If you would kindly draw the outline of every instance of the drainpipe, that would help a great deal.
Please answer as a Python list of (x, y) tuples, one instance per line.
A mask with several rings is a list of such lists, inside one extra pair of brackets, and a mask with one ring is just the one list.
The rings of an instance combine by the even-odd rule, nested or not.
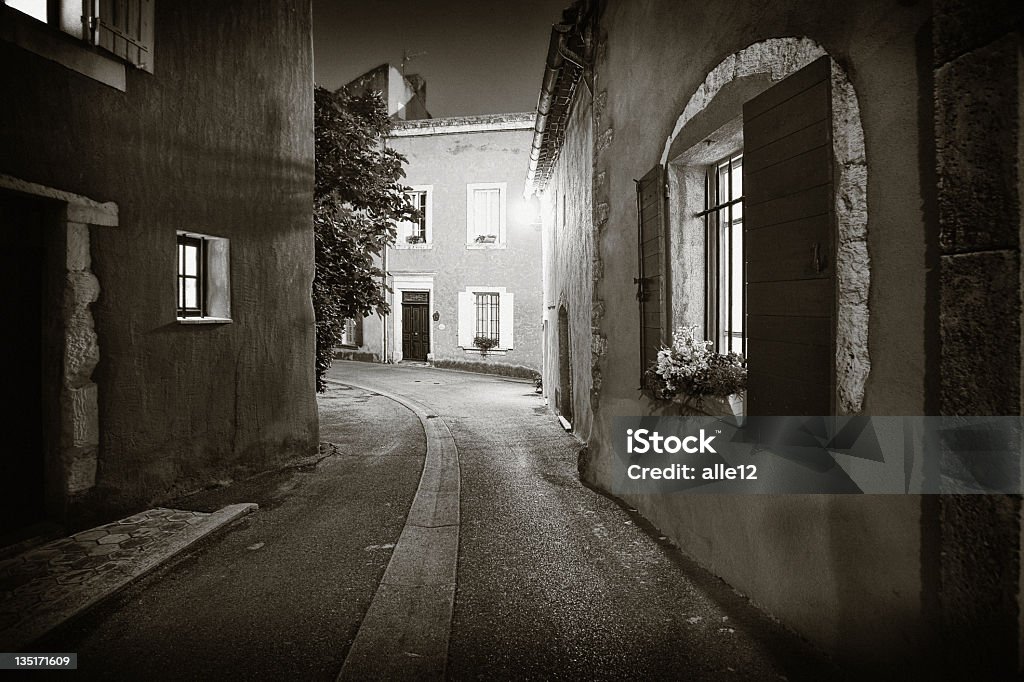
[[(388, 338), (389, 314), (382, 315), (382, 330), (383, 334), (382, 353), (382, 363), (388, 364), (390, 360), (388, 349)], [(388, 272), (387, 259), (389, 246), (385, 243), (382, 258), (382, 285), (385, 289), (385, 296), (387, 291), (387, 284)]]

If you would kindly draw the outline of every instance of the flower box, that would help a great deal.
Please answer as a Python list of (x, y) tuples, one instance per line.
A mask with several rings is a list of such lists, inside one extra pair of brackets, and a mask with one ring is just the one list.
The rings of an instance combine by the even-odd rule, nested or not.
[(496, 242), (496, 235), (479, 235), (474, 239), (475, 243), (492, 244)]
[(424, 243), (425, 241), (424, 237), (420, 235), (408, 235), (405, 239), (406, 243), (415, 244)]

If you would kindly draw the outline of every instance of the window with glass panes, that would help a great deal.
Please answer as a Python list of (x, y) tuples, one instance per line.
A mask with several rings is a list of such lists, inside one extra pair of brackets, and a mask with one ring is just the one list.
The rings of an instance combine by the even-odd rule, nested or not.
[(500, 226), (500, 188), (495, 188), (473, 189), (473, 236), (477, 237), (492, 236), (498, 237)]
[(409, 203), (412, 207), (420, 212), (420, 217), (416, 220), (408, 222), (409, 233), (407, 236), (416, 238), (425, 243), (427, 236), (427, 232), (426, 228), (427, 222), (426, 208), (427, 204), (427, 195), (426, 191), (414, 191), (405, 193)]
[(743, 245), (743, 215), (742, 152), (738, 152), (708, 167), (706, 175), (705, 209), (701, 214), (705, 221), (707, 252), (707, 335), (718, 352), (734, 352), (746, 355), (745, 279)]
[(494, 339), (500, 341), (499, 337), (500, 323), (499, 317), (500, 297), (498, 293), (475, 293), (476, 321), (475, 336)]
[(205, 287), (205, 244), (202, 238), (178, 234), (177, 239), (178, 271), (177, 278), (177, 317), (204, 317)]

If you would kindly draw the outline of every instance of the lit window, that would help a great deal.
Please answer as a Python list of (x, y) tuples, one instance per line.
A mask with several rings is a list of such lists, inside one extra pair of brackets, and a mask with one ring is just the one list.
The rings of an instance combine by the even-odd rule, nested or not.
[(177, 318), (182, 321), (230, 322), (229, 252), (227, 239), (182, 232), (177, 234)]
[(467, 185), (467, 243), (475, 245), (504, 244), (505, 238), (506, 204), (505, 183), (475, 183)]
[(476, 321), (475, 330), (475, 338), (482, 337), (496, 340), (500, 346), (500, 325), (499, 321), (500, 311), (500, 295), (496, 293), (475, 293), (475, 317)]
[(430, 244), (432, 240), (431, 217), (431, 186), (416, 186), (406, 193), (406, 198), (412, 208), (419, 211), (420, 215), (419, 219), (412, 221), (399, 222), (396, 245), (399, 249), (415, 245), (423, 245)]
[(713, 341), (718, 352), (734, 352), (746, 355), (743, 231), (742, 153), (737, 153), (709, 167), (706, 174), (705, 209), (702, 213), (705, 223), (707, 246), (707, 318), (708, 339)]

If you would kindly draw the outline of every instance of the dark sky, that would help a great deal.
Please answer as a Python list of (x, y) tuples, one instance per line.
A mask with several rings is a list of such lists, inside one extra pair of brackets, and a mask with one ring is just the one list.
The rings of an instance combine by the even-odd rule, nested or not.
[(561, 19), (561, 12), (571, 0), (313, 0), (315, 81), (332, 90), (386, 61), (400, 67), (403, 50), (426, 53), (411, 62), (406, 72), (422, 74), (427, 80), (427, 108), (434, 117), (527, 111), (535, 108), (540, 88), (551, 27)]

